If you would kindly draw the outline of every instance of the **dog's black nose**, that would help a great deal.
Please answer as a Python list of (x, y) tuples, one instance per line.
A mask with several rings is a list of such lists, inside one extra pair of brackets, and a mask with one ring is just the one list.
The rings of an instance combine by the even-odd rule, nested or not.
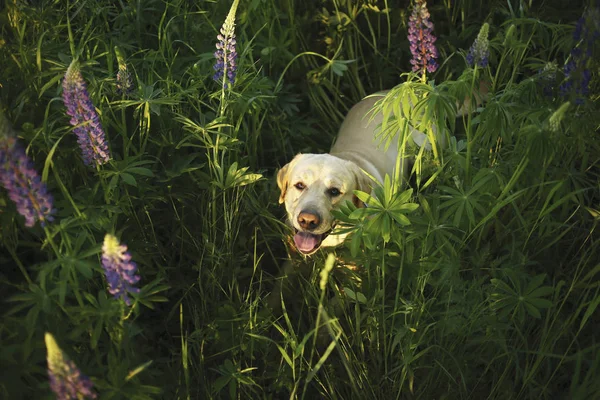
[(312, 230), (318, 227), (320, 223), (320, 217), (317, 213), (310, 211), (305, 210), (300, 213), (297, 218), (298, 223), (303, 229), (308, 230)]

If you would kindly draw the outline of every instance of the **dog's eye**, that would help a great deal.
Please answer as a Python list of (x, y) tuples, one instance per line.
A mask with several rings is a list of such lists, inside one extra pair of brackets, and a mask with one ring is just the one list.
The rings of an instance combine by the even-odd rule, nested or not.
[(306, 186), (301, 182), (299, 182), (294, 185), (295, 188), (301, 191), (305, 189)]
[(333, 197), (336, 197), (340, 195), (341, 193), (339, 189), (337, 188), (331, 188), (329, 189), (328, 190), (328, 194)]

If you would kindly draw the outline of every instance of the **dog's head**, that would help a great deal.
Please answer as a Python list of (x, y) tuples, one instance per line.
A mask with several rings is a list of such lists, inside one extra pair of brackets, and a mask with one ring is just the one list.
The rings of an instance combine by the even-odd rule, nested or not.
[(294, 241), (297, 248), (300, 252), (307, 255), (316, 252), (321, 245), (333, 246), (342, 242), (344, 238), (328, 236), (336, 225), (331, 212), (347, 201), (352, 201), (358, 207), (363, 205), (353, 193), (354, 190), (369, 191), (369, 180), (356, 164), (328, 154), (299, 154), (289, 163), (280, 170), (277, 176), (277, 182), (281, 192), (279, 202), (285, 204), (289, 224), (295, 229)]

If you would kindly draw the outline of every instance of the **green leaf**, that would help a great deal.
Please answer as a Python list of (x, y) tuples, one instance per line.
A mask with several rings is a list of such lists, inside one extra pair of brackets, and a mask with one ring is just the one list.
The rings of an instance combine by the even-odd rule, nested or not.
[(109, 182), (107, 190), (108, 193), (112, 193), (116, 187), (118, 182), (118, 175), (114, 175)]
[(413, 203), (404, 203), (403, 205), (397, 206), (393, 208), (393, 211), (403, 212), (404, 211), (409, 212), (409, 213), (414, 211), (419, 208), (419, 204)]
[(350, 248), (351, 254), (353, 257), (357, 257), (360, 251), (361, 240), (360, 236), (357, 231), (357, 233), (353, 234), (351, 239)]
[(537, 288), (542, 284), (546, 276), (546, 274), (541, 274), (536, 276), (529, 282), (529, 283), (526, 288), (524, 293), (528, 294), (530, 293)]
[(386, 243), (390, 241), (391, 233), (391, 223), (390, 218), (385, 215), (382, 215), (381, 219), (382, 221), (381, 225), (382, 225), (381, 233), (384, 241)]
[(354, 62), (354, 60), (333, 60), (331, 63), (331, 68), (332, 72), (339, 76), (343, 76), (344, 74), (348, 69), (347, 63), (348, 64)]
[(228, 384), (232, 377), (228, 376), (220, 376), (222, 377), (217, 378), (213, 385), (213, 393), (218, 393)]
[(124, 172), (120, 174), (120, 175), (122, 179), (125, 183), (135, 187), (137, 187), (137, 183), (135, 177), (134, 179), (133, 175)]
[(527, 293), (527, 297), (530, 298), (538, 298), (547, 296), (553, 293), (554, 292), (554, 288), (549, 286), (546, 286), (536, 289), (531, 292)]
[(600, 296), (596, 296), (590, 304), (585, 313), (580, 323), (580, 328), (581, 330), (598, 307), (600, 304)]
[(96, 348), (102, 332), (103, 325), (103, 321), (101, 320), (96, 323), (90, 340), (91, 344), (91, 346), (94, 350)]
[(367, 299), (364, 294), (363, 294), (359, 292), (355, 292), (351, 289), (347, 287), (343, 287), (344, 292), (348, 297), (354, 301), (362, 304), (366, 304), (367, 300)]
[(405, 215), (401, 214), (392, 213), (392, 218), (401, 225), (403, 226), (407, 226), (411, 225), (411, 222)]
[(539, 319), (541, 318), (541, 314), (537, 308), (536, 308), (532, 305), (526, 302), (522, 304), (524, 304), (525, 308), (529, 315), (533, 316), (534, 318)]
[(534, 298), (532, 299), (528, 298), (526, 302), (540, 309), (550, 308), (553, 304), (552, 301), (546, 299), (538, 298)]
[(402, 203), (400, 204), (407, 203), (410, 198), (412, 197), (413, 190), (412, 188), (403, 192), (396, 198), (395, 202)]
[(368, 207), (370, 207), (377, 206), (382, 207), (378, 200), (373, 197), (369, 194), (361, 191), (356, 190), (352, 192), (358, 197), (359, 200), (368, 205)]
[(92, 263), (88, 262), (89, 261), (75, 260), (74, 264), (76, 268), (85, 278), (90, 279), (92, 278), (93, 274), (92, 268)]
[(152, 364), (154, 362), (151, 360), (147, 362), (140, 365), (134, 369), (129, 372), (124, 381), (128, 381), (140, 373)]
[(133, 167), (131, 168), (127, 168), (127, 171), (134, 174), (150, 177), (154, 177), (154, 174), (150, 169), (141, 167)]

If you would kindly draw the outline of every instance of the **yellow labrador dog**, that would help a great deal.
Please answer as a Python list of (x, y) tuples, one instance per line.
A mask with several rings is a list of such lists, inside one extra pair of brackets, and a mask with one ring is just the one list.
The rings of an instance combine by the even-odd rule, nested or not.
[[(401, 167), (400, 176), (404, 176), (408, 170), (409, 158), (398, 153), (398, 134), (385, 152), (374, 136), (383, 119), (382, 113), (371, 115), (370, 111), (377, 101), (381, 100), (388, 92), (379, 92), (364, 99), (352, 107), (342, 124), (336, 139), (329, 154), (299, 154), (278, 172), (277, 182), (281, 192), (279, 203), (285, 203), (288, 222), (294, 230), (294, 243), (300, 253), (307, 255), (314, 253), (322, 246), (337, 246), (344, 241), (345, 235), (331, 235), (332, 231), (335, 227), (335, 221), (331, 212), (347, 201), (353, 201), (357, 207), (363, 206), (353, 193), (354, 189), (369, 193), (374, 183), (365, 172), (382, 184), (386, 174), (394, 176), (396, 166)], [(426, 135), (414, 129), (410, 132), (412, 139), (418, 144), (427, 146)]]

